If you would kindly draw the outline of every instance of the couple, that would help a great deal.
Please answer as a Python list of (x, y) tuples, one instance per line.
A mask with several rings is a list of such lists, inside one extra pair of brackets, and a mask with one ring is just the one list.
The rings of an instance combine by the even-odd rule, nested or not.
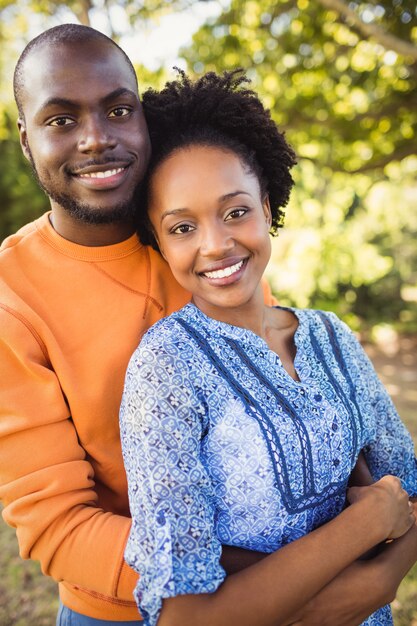
[[(110, 39), (87, 27), (65, 25), (47, 31), (29, 44), (16, 67), (15, 84), (22, 147), (50, 201), (52, 211), (5, 241), (0, 253), (2, 401), (1, 493), (6, 521), (16, 527), (22, 556), (40, 561), (44, 572), (60, 582), (60, 625), (139, 624), (133, 590), (151, 624), (157, 618), (162, 597), (187, 593), (164, 602), (159, 624), (356, 624), (390, 600), (403, 576), (417, 557), (417, 531), (407, 498), (395, 477), (382, 478), (373, 486), (349, 491), (351, 506), (342, 511), (347, 480), (358, 458), (353, 479), (362, 485), (382, 475), (391, 472), (401, 476), (410, 495), (417, 495), (416, 475), (411, 442), (353, 337), (333, 316), (262, 306), (273, 303), (267, 289), (258, 285), (269, 254), (268, 230), (278, 226), (292, 183), (289, 172), (295, 157), (256, 99), (241, 89), (239, 77), (203, 79), (197, 88), (182, 79), (159, 94), (147, 94), (145, 102), (152, 147), (138, 96), (135, 73), (127, 57)], [(121, 423), (133, 518), (131, 527), (118, 421), (125, 372), (131, 355), (149, 326), (186, 305), (182, 311), (151, 330), (130, 362), (123, 399)], [(381, 541), (402, 536), (367, 561), (357, 558)], [(367, 623), (391, 623), (385, 607)], [(141, 243), (135, 233), (133, 213), (139, 203)]]

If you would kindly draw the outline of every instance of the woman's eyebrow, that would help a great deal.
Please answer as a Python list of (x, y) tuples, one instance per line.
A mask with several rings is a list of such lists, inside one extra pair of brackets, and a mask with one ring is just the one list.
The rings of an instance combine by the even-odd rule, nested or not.
[(187, 211), (188, 210), (184, 207), (185, 208), (179, 208), (165, 211), (161, 216), (161, 224), (166, 217), (174, 215)]
[[(250, 193), (242, 190), (237, 190), (232, 192), (225, 194), (219, 197), (219, 202), (224, 202), (233, 198), (239, 195), (246, 195), (252, 197)], [(168, 210), (164, 212), (161, 216), (161, 223), (166, 217), (182, 213), (188, 210), (185, 206), (184, 208), (180, 208)]]
[(223, 202), (233, 198), (238, 195), (239, 195), (243, 194), (251, 197), (251, 194), (245, 191), (241, 190), (236, 190), (236, 191), (225, 194), (221, 196), (220, 195), (219, 201)]

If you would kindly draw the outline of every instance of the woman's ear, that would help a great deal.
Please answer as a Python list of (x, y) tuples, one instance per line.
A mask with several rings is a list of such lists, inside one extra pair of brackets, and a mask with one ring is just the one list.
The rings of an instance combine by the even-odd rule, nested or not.
[(152, 235), (156, 243), (158, 252), (159, 252), (165, 261), (167, 261), (167, 259), (162, 248), (156, 232), (152, 225), (150, 223), (150, 227)]
[(157, 241), (159, 251), (161, 255), (166, 262), (168, 262), (166, 257), (158, 242)]
[(267, 194), (262, 201), (263, 210), (266, 220), (268, 227), (270, 228), (272, 224), (272, 215), (270, 205), (269, 197)]

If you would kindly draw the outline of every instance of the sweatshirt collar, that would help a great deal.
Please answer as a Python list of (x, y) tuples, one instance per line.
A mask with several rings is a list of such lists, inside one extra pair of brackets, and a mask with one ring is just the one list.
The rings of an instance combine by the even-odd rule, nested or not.
[(115, 260), (127, 256), (140, 249), (142, 246), (136, 234), (119, 243), (105, 246), (96, 246), (92, 247), (80, 245), (65, 239), (55, 231), (50, 222), (50, 218), (51, 212), (47, 212), (34, 222), (38, 232), (47, 243), (65, 255), (78, 260), (93, 262)]

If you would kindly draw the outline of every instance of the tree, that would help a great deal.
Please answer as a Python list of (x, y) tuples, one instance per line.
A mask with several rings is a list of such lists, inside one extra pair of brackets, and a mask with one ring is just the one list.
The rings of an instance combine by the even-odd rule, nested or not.
[(353, 172), (381, 169), (388, 163), (415, 153), (415, 139), (417, 127), (417, 26), (415, 2), (407, 0), (384, 0), (380, 2), (359, 2), (346, 4), (340, 0), (279, 0), (273, 4), (266, 0), (232, 0), (229, 10), (214, 22), (206, 25), (195, 35), (193, 47), (182, 52), (196, 74), (211, 69), (217, 70), (241, 66), (245, 68), (277, 120), (288, 132), (298, 148), (300, 157), (307, 158), (332, 169)]
[[(232, 0), (227, 11), (195, 33), (191, 47), (181, 51), (193, 73), (244, 66), (254, 86), (295, 148), (300, 160), (295, 173), (296, 187), (288, 213), (288, 226), (275, 243), (270, 273), (280, 299), (290, 304), (332, 307), (358, 327), (364, 317), (373, 321), (383, 319), (412, 325), (417, 323), (416, 298), (409, 298), (417, 281), (416, 218), (409, 215), (417, 212), (410, 196), (416, 189), (413, 177), (417, 171), (416, 149), (417, 111), (417, 28), (415, 3), (407, 0), (389, 0), (345, 3), (341, 0), (282, 0), (272, 3), (262, 0)], [(393, 207), (381, 201), (384, 197), (393, 199)]]
[[(271, 275), (281, 300), (293, 304), (331, 307), (358, 325), (363, 317), (417, 325), (416, 299), (417, 267), (415, 203), (411, 199), (417, 166), (415, 157), (417, 105), (417, 20), (414, 0), (375, 0), (346, 2), (342, 0), (222, 0), (225, 9), (220, 17), (204, 25), (194, 36), (193, 45), (182, 53), (193, 73), (243, 66), (274, 117), (295, 148), (300, 160), (295, 173), (296, 187), (288, 212), (288, 227), (275, 243)], [(10, 90), (6, 97), (4, 85), (11, 83), (10, 70), (28, 35), (32, 15), (42, 16), (42, 28), (73, 19), (88, 25), (99, 11), (107, 32), (116, 39), (167, 12), (185, 10), (199, 0), (146, 1), (134, 0), (23, 0), (19, 2), (0, 0), (0, 69), (1, 73), (0, 142), (0, 192), (4, 198), (0, 229), (1, 238), (45, 209), (47, 200), (37, 188), (21, 156), (14, 124), (15, 116)], [(165, 75), (162, 69), (155, 75), (140, 70), (141, 84), (160, 85)]]

